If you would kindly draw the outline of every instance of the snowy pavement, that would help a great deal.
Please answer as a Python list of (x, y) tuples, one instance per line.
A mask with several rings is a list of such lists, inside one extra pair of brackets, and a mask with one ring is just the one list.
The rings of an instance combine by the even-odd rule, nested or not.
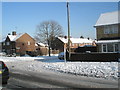
[(89, 77), (100, 78), (104, 79), (113, 80), (117, 81), (118, 79), (118, 62), (69, 62), (65, 63), (63, 60), (59, 60), (58, 61), (57, 56), (53, 56), (49, 57), (48, 56), (44, 56), (42, 57), (0, 57), (0, 60), (5, 61), (8, 66), (11, 69), (15, 68), (18, 69), (26, 71), (43, 72), (45, 71), (43, 70), (49, 70), (47, 71), (51, 70), (56, 72), (60, 72), (69, 74), (84, 76)]
[(89, 77), (104, 78), (104, 79), (117, 80), (118, 78), (118, 63), (114, 62), (103, 62), (105, 63), (101, 62), (68, 62), (65, 64), (62, 62), (59, 63), (59, 62), (55, 63), (48, 63), (44, 65), (43, 66), (47, 69), (49, 69), (55, 71), (62, 72), (70, 74), (85, 76)]

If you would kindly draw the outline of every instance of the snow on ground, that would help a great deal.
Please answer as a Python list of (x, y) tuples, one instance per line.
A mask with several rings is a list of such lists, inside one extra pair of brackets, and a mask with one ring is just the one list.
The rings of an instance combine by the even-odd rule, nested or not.
[(103, 78), (108, 79), (113, 79), (117, 80), (118, 78), (118, 63), (116, 62), (67, 62), (66, 64), (63, 62), (59, 62), (55, 63), (48, 63), (43, 65), (44, 67), (44, 68), (60, 72), (68, 73), (70, 74), (79, 75), (91, 77)]
[(1, 60), (7, 63), (10, 68), (12, 67), (12, 68), (14, 67), (18, 69), (29, 71), (41, 72), (42, 69), (47, 70), (51, 70), (57, 72), (55, 71), (59, 72), (63, 72), (64, 73), (77, 75), (91, 77), (102, 78), (112, 80), (117, 80), (118, 78), (118, 62), (69, 62), (65, 63), (63, 60), (59, 60), (58, 61), (57, 56), (50, 56), (52, 57), (46, 56), (43, 56), (39, 57), (0, 57), (0, 61)]
[(28, 61), (41, 60), (46, 60), (57, 59), (57, 56), (50, 56), (52, 57), (47, 56), (43, 56), (33, 57), (28, 56), (24, 56), (22, 57), (0, 57), (0, 60), (5, 62), (9, 62), (20, 61)]

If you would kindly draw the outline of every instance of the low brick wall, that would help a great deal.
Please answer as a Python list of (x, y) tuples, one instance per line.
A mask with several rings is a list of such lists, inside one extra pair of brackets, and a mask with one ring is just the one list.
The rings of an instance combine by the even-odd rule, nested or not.
[(67, 51), (66, 55), (66, 59), (69, 61), (77, 61), (90, 62), (117, 62), (118, 60), (119, 58), (120, 60), (120, 53), (73, 53), (69, 54), (71, 55), (69, 60), (68, 55), (69, 55)]

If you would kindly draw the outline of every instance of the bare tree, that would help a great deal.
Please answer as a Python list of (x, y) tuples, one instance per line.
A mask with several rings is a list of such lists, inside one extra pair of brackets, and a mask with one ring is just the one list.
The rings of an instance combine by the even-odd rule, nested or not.
[(40, 42), (47, 43), (49, 47), (49, 57), (50, 55), (50, 49), (52, 41), (56, 38), (54, 37), (62, 36), (63, 34), (62, 30), (63, 30), (61, 25), (59, 24), (55, 21), (45, 21), (43, 22), (38, 25), (37, 24), (37, 28), (35, 38), (37, 42)]

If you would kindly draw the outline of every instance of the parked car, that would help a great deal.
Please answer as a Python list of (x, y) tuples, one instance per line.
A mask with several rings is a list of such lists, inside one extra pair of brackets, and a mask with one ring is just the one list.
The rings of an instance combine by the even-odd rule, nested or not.
[(9, 77), (9, 70), (5, 63), (2, 61), (0, 61), (0, 81), (3, 81), (0, 83), (5, 84), (7, 84)]
[(64, 52), (60, 52), (62, 53), (59, 53), (58, 57), (60, 60), (64, 60)]
[(0, 56), (6, 56), (6, 53), (4, 52), (0, 52)]
[(95, 46), (89, 45), (86, 45), (79, 47), (74, 50), (74, 52), (81, 53), (86, 53), (97, 52), (97, 47)]
[(81, 47), (95, 47), (97, 46), (89, 45), (85, 45), (83, 46)]

